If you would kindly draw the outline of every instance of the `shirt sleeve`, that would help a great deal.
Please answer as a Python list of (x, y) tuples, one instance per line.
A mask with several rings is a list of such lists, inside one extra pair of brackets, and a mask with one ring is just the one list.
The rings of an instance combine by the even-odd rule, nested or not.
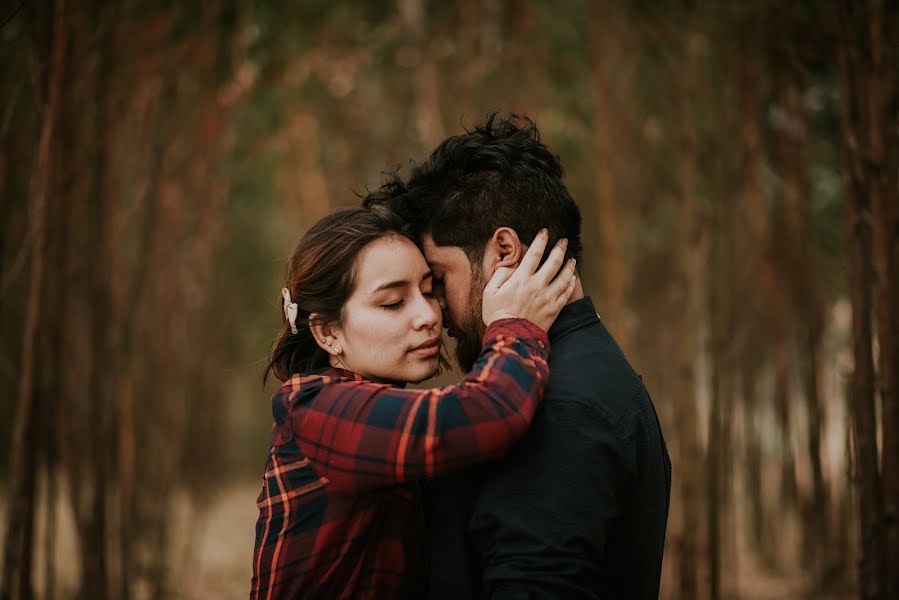
[(469, 523), (471, 535), (482, 566), (482, 585), (487, 598), (504, 600), (532, 598), (596, 598), (596, 586), (604, 577), (601, 568), (608, 529), (621, 508), (630, 476), (624, 467), (630, 460), (620, 439), (595, 411), (577, 402), (554, 402), (552, 398), (539, 409), (543, 412), (528, 434), (526, 442), (516, 446), (515, 452), (495, 468), (485, 469)]
[(501, 319), (489, 325), (484, 338), (484, 349), (475, 365), (461, 383), (447, 387), (422, 390), (408, 390), (364, 381), (328, 382), (311, 398), (290, 402), (289, 412), (295, 439), (301, 450), (321, 475), (329, 481), (333, 490), (358, 491), (435, 475), (486, 460), (501, 457), (506, 449), (526, 431), (542, 398), (549, 371), (548, 363), (549, 342), (544, 330), (524, 319)]

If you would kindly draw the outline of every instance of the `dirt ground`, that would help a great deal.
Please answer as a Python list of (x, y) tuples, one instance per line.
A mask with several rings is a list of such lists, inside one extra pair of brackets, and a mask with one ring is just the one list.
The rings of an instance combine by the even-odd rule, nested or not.
[[(257, 482), (240, 482), (229, 486), (214, 496), (204, 517), (189, 527), (183, 523), (187, 510), (178, 511), (173, 528), (174, 535), (169, 563), (172, 567), (169, 597), (181, 599), (204, 599), (246, 598), (249, 592), (255, 523), (258, 513), (255, 503), (259, 490)], [(71, 512), (65, 503), (59, 502), (57, 510), (57, 531), (55, 557), (55, 600), (64, 600), (73, 598), (77, 589), (80, 566), (80, 556)], [(38, 546), (32, 580), (39, 599), (45, 598), (46, 563), (42, 546), (45, 532), (44, 511), (40, 512), (37, 525)], [(6, 520), (6, 495), (4, 489), (0, 495), (3, 522), (0, 526), (0, 540), (5, 536)], [(141, 600), (150, 596), (150, 589), (134, 589), (134, 600)]]
[[(172, 542), (170, 563), (173, 569), (169, 597), (183, 599), (245, 598), (249, 590), (255, 521), (258, 513), (254, 502), (259, 491), (258, 481), (233, 483), (212, 498), (204, 519), (190, 521), (195, 523), (193, 530), (178, 521), (189, 512), (176, 515), (173, 529), (177, 534)], [(785, 575), (766, 572), (750, 554), (741, 551), (738, 558), (739, 569), (729, 569), (724, 564), (723, 599), (786, 600), (809, 599), (833, 600), (852, 597), (851, 589), (811, 595), (808, 591), (808, 578), (800, 574)], [(65, 600), (73, 597), (78, 584), (79, 555), (70, 512), (64, 502), (58, 505), (58, 531), (56, 545), (56, 591), (54, 600)], [(38, 598), (44, 598), (45, 562), (42, 551), (38, 549), (33, 576)], [(675, 597), (675, 591), (667, 582), (672, 574), (668, 568), (663, 577), (662, 599)], [(0, 527), (0, 535), (5, 530), (5, 492), (0, 495), (0, 505), (4, 519)], [(148, 589), (135, 589), (134, 600), (141, 600), (150, 596)], [(37, 533), (39, 540), (43, 540), (45, 524), (39, 517)]]

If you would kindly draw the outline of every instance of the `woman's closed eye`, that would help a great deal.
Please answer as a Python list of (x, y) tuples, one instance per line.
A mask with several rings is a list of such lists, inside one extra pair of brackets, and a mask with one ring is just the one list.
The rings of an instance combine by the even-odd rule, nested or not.
[(395, 301), (397, 302), (381, 304), (381, 307), (388, 310), (398, 310), (404, 304), (404, 300)]

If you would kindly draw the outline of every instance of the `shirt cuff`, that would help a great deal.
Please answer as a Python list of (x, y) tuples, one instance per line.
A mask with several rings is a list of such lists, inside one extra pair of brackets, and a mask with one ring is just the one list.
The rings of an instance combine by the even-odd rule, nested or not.
[(493, 321), (487, 328), (482, 341), (484, 346), (489, 346), (495, 337), (509, 337), (518, 339), (527, 342), (531, 342), (548, 353), (549, 349), (549, 341), (547, 332), (537, 325), (527, 319), (521, 318), (504, 318)]

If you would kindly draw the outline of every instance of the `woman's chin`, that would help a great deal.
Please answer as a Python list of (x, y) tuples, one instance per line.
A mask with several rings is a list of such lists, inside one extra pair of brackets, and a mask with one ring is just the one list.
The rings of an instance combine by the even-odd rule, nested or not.
[(439, 364), (438, 359), (436, 357), (423, 362), (412, 369), (410, 369), (408, 381), (410, 383), (416, 384), (431, 378), (437, 374), (439, 369)]

